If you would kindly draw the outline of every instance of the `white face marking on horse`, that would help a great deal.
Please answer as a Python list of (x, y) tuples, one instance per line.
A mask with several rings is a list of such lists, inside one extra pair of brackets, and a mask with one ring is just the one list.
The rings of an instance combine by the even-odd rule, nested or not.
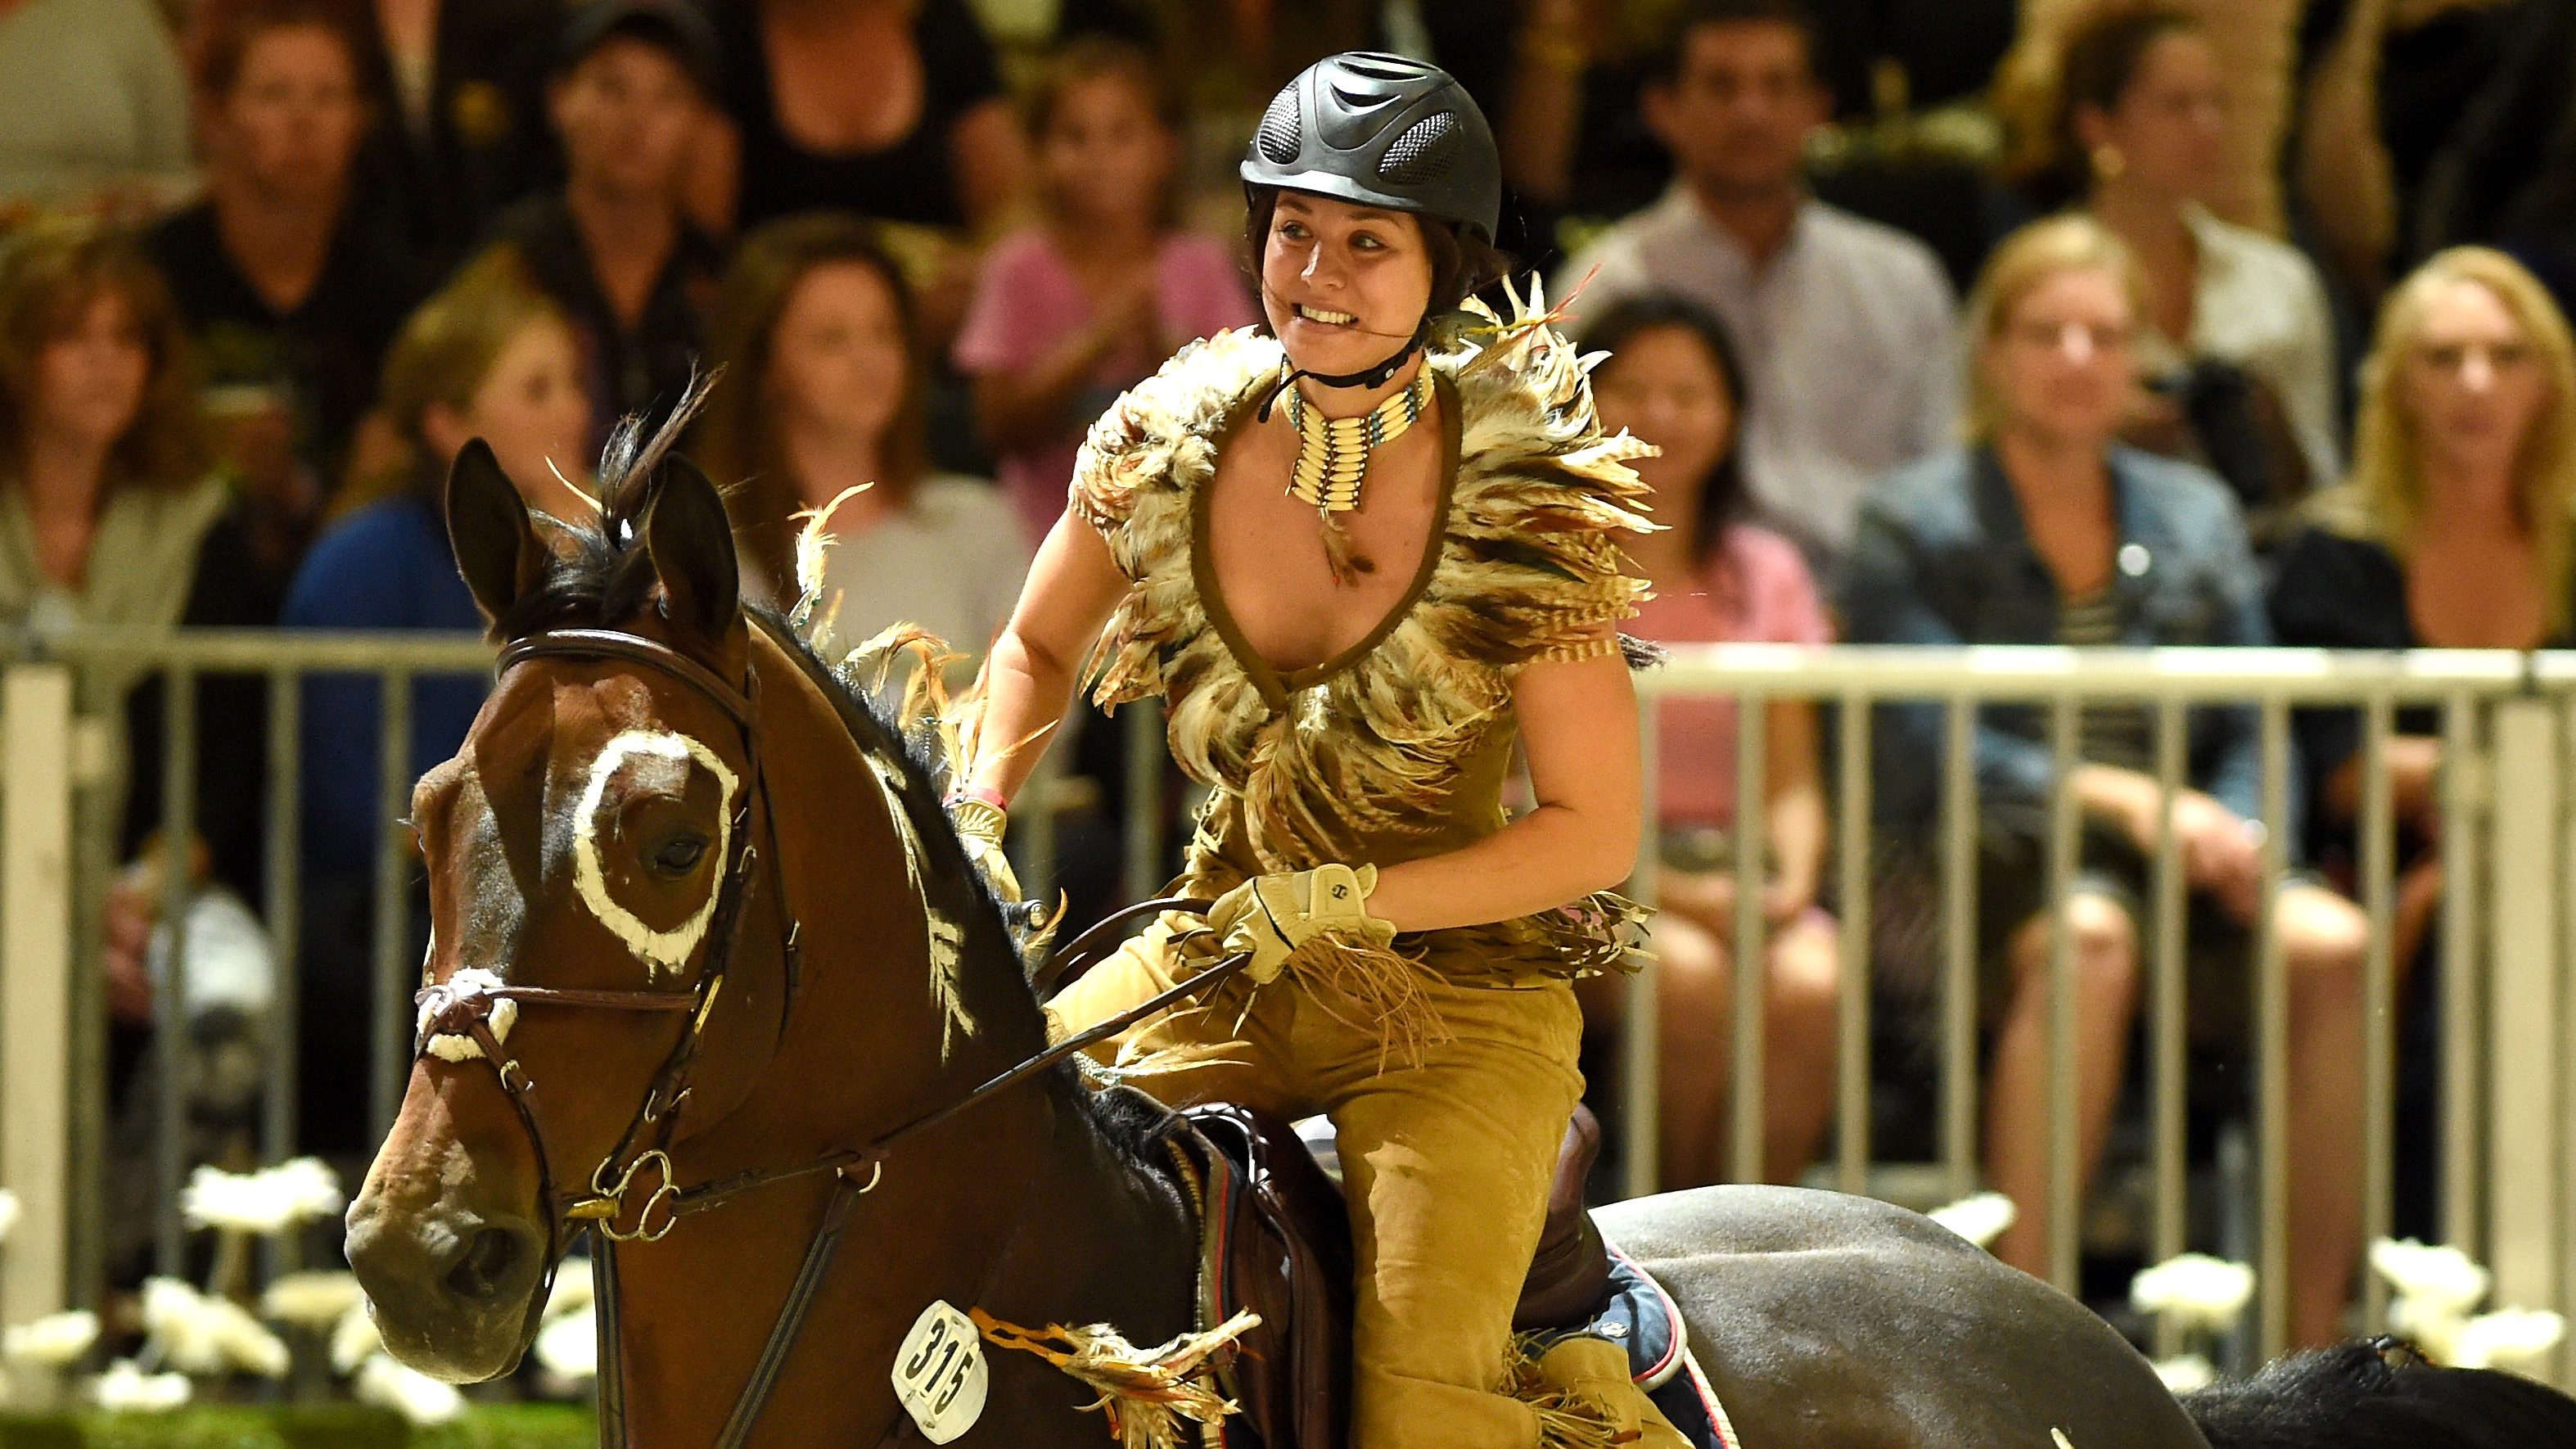
[[(651, 976), (680, 972), (703, 938), (719, 901), (723, 862), (728, 860), (737, 777), (707, 746), (691, 737), (666, 731), (630, 730), (610, 739), (594, 762), (574, 820), (575, 887), (586, 907), (646, 965)], [(607, 787), (621, 766), (636, 757), (655, 758), (699, 766), (719, 783), (715, 835), (711, 851), (718, 868), (708, 873), (705, 899), (675, 927), (658, 930), (613, 897), (601, 855), (600, 818)]]
[[(469, 1036), (449, 1033), (431, 1037), (425, 1049), (440, 1060), (455, 1063), (481, 1058), (485, 1055), (481, 1044)], [(518, 1015), (518, 1002), (505, 997), (494, 1002), (489, 1024), (494, 1039), (505, 1045)], [(500, 988), (505, 984), (497, 973), (481, 968), (465, 968), (455, 973), (450, 983), (460, 988), (470, 987), (486, 991)], [(434, 1003), (423, 1003), (416, 1018), (415, 1035), (428, 1027)]]

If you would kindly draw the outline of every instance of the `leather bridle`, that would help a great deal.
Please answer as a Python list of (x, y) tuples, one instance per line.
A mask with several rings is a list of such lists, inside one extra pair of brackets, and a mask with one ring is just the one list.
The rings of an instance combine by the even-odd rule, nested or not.
[[(758, 674), (747, 668), (739, 688), (667, 644), (623, 630), (556, 629), (513, 641), (500, 653), (497, 675), (533, 658), (613, 660), (636, 664), (683, 684), (723, 712), (740, 732), (750, 785), (737, 802), (709, 929), (705, 966), (691, 991), (561, 989), (493, 982), (487, 973), (456, 973), (417, 992), (416, 1061), (438, 1036), (462, 1036), (479, 1046), (525, 1130), (539, 1172), (538, 1203), (546, 1222), (546, 1266), (521, 1328), (520, 1356), (534, 1343), (569, 1234), (584, 1224), (596, 1233), (602, 1443), (625, 1444), (614, 1245), (661, 1240), (680, 1220), (765, 1186), (828, 1172), (834, 1190), (787, 1301), (719, 1439), (717, 1449), (737, 1449), (747, 1438), (825, 1275), (855, 1201), (879, 1184), (887, 1157), (903, 1143), (1178, 1002), (1233, 977), (1250, 958), (1232, 955), (1165, 992), (1027, 1059), (958, 1098), (860, 1144), (793, 1166), (751, 1170), (685, 1187), (675, 1181), (670, 1158), (705, 1026), (732, 966), (758, 852), (751, 843), (754, 808), (766, 840), (787, 982), (778, 1035), (782, 1041), (801, 985), (800, 926), (790, 906), (761, 746)], [(617, 1143), (589, 1175), (587, 1193), (564, 1203), (558, 1197), (546, 1140), (532, 1103), (534, 1085), (502, 1042), (492, 1017), (503, 1000), (533, 1006), (687, 1015), (685, 1024)], [(1139, 914), (1172, 910), (1204, 913), (1210, 902), (1174, 897), (1138, 903), (1095, 925), (1058, 951), (1038, 979), (1060, 980), (1115, 944), (1111, 931)], [(648, 1168), (656, 1179), (628, 1229), (621, 1229), (628, 1195)]]

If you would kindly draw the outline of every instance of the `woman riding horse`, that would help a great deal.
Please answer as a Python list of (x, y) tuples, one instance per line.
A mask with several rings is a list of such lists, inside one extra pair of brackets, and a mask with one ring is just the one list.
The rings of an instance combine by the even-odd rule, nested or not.
[[(1556, 1153), (1581, 1087), (1574, 977), (1624, 966), (1636, 908), (1608, 892), (1634, 864), (1641, 784), (1637, 709), (1617, 628), (1642, 586), (1621, 572), (1617, 532), (1643, 529), (1631, 440), (1601, 437), (1581, 367), (1543, 317), (1500, 319), (1464, 300), (1495, 272), (1499, 164), (1485, 116), (1448, 74), (1395, 56), (1354, 52), (1320, 61), (1275, 98), (1241, 167), (1268, 334), (1232, 331), (1186, 348), (1091, 429), (1069, 496), (984, 672), (953, 817), (995, 857), (1006, 805), (1068, 705), (1076, 668), (1099, 645), (1098, 704), (1166, 697), (1174, 757), (1209, 793), (1173, 894), (1217, 900), (1206, 919), (1168, 914), (1050, 1004), (1058, 1039), (1173, 987), (1223, 952), (1250, 954), (1243, 976), (1126, 1034), (1116, 1049), (1141, 1086), (1172, 1103), (1234, 1099), (1289, 1117), (1324, 1112), (1337, 1127), (1357, 1256), (1354, 1442), (1362, 1448), (1684, 1442), (1631, 1386), (1620, 1345), (1577, 1336), (1513, 1373), (1510, 1317), (1539, 1234)], [(1518, 736), (1538, 805), (1509, 823), (1500, 798)]]

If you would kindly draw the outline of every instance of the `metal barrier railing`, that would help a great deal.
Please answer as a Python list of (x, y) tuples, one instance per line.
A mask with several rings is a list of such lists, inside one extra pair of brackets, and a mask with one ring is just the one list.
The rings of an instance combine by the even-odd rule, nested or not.
[[(1836, 708), (1829, 878), (1840, 898), (1834, 1185), (1871, 1188), (1873, 706), (1930, 700), (1945, 719), (1939, 797), (1938, 1167), (1944, 1187), (1963, 1196), (1979, 1182), (1975, 856), (1979, 818), (1971, 729), (1981, 707), (2010, 702), (2043, 708), (2059, 775), (2075, 762), (2080, 705), (2116, 697), (2151, 707), (2164, 825), (2153, 859), (2145, 1006), (2154, 1255), (2186, 1247), (2184, 889), (2171, 810), (2184, 781), (2186, 711), (2222, 703), (2256, 709), (2263, 764), (2264, 884), (2277, 889), (2288, 868), (2291, 709), (2331, 705), (2362, 711), (2361, 902), (2368, 924), (2364, 1161), (2365, 1234), (2383, 1236), (2392, 1222), (2396, 964), (2392, 955), (2394, 815), (2384, 757), (2398, 706), (2435, 705), (2442, 719), (2444, 872), (2440, 1202), (2443, 1236), (2490, 1259), (2502, 1297), (2529, 1308), (2576, 1305), (2576, 1155), (2562, 1139), (2576, 1092), (2576, 1000), (2568, 947), (2576, 923), (2576, 820), (2562, 782), (2576, 751), (2576, 656), (2428, 651), (2399, 656), (2276, 650), (1888, 649), (1694, 646), (1638, 679), (1646, 701), (1647, 822), (1656, 821), (1654, 700), (1704, 694), (1737, 699), (1737, 860), (1763, 858), (1767, 703), (1802, 698)], [(104, 1082), (99, 910), (115, 858), (99, 680), (165, 673), (164, 839), (187, 838), (196, 772), (227, 766), (196, 757), (192, 705), (198, 680), (237, 673), (266, 679), (269, 720), (266, 921), (280, 961), (259, 1146), (273, 1160), (295, 1146), (299, 699), (310, 675), (355, 672), (383, 680), (374, 891), (371, 1121), (389, 1123), (409, 1066), (411, 864), (405, 831), (412, 680), (488, 671), (492, 651), (475, 637), (258, 631), (76, 634), (18, 651), (0, 695), (0, 1179), (31, 1199), (0, 1287), (0, 1318), (15, 1322), (88, 1297), (97, 1277)], [(2256, 932), (2253, 1123), (2259, 1346), (2269, 1352), (2286, 1334), (2288, 1004), (2279, 946), (2267, 914)], [(2062, 924), (2051, 935), (2050, 1263), (2057, 1282), (2073, 1287), (2078, 1216), (2072, 944)], [(1760, 1176), (1763, 1114), (1764, 922), (1759, 891), (1738, 891), (1733, 920), (1732, 1176)], [(1123, 713), (1129, 794), (1123, 857), (1130, 888), (1157, 886), (1166, 863), (1160, 712)], [(1628, 1190), (1656, 1182), (1657, 992), (1651, 966), (1629, 986), (1624, 1051)], [(154, 1176), (165, 1210), (156, 1245), (164, 1268), (178, 1264), (185, 1081), (164, 1072)], [(2047, 899), (2063, 901), (2075, 872), (2079, 806), (2061, 789), (2050, 803)], [(1040, 892), (1055, 878), (1051, 813), (1021, 811), (1025, 879)], [(185, 936), (177, 931), (156, 1029), (175, 1033)], [(165, 919), (184, 917), (190, 886), (184, 868), (165, 872)], [(1644, 869), (1631, 892), (1651, 905), (1655, 871)], [(2372, 1290), (2365, 1311), (2376, 1327), (2385, 1301)]]

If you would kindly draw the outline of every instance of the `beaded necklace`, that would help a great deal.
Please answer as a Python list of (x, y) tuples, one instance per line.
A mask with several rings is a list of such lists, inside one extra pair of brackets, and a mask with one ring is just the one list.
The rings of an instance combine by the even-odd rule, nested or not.
[(1299, 501), (1315, 506), (1327, 515), (1355, 509), (1372, 451), (1404, 435), (1428, 407), (1431, 391), (1430, 370), (1424, 367), (1404, 390), (1386, 399), (1364, 416), (1327, 420), (1314, 411), (1292, 385), (1287, 391), (1287, 417), (1298, 432), (1299, 448), (1287, 493)]

